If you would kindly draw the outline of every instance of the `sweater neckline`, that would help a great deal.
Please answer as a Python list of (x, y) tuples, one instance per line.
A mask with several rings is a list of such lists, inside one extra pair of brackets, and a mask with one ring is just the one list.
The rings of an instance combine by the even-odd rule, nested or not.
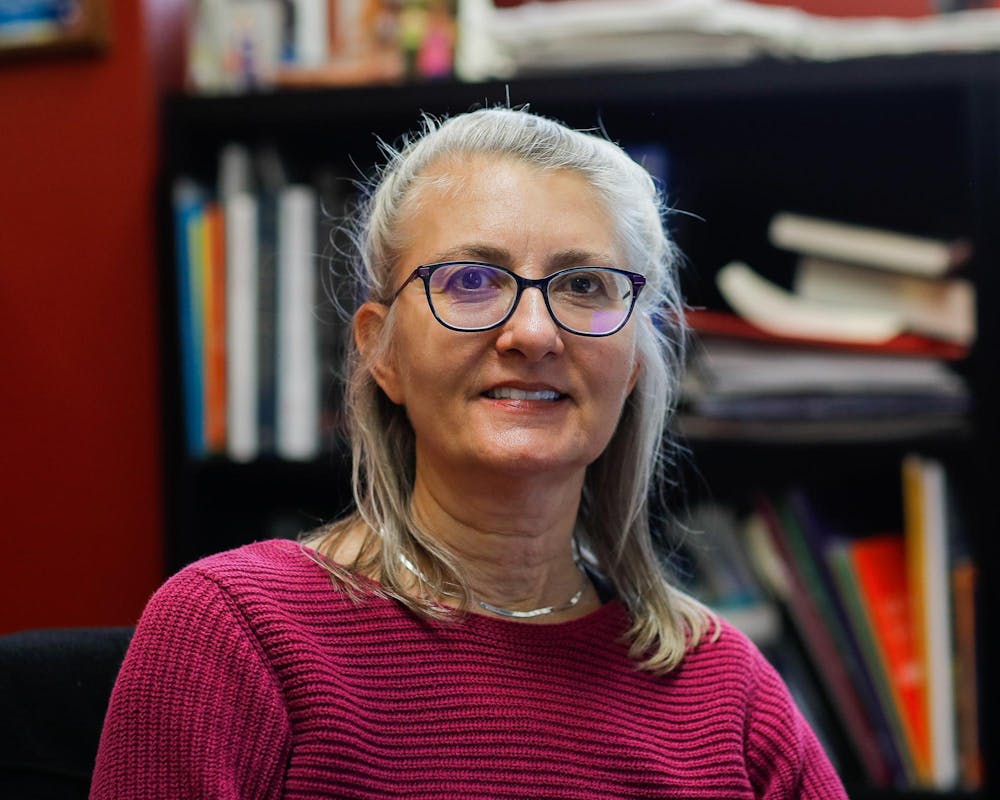
[[(551, 622), (537, 621), (530, 622), (476, 613), (471, 609), (462, 613), (450, 607), (443, 607), (456, 612), (456, 620), (469, 630), (477, 630), (511, 638), (541, 638), (572, 635), (580, 631), (604, 625), (606, 621), (627, 622), (628, 618), (627, 610), (619, 598), (613, 596), (592, 612), (572, 619)], [(300, 542), (297, 545), (301, 552), (321, 570), (323, 562), (335, 565), (337, 569), (350, 573), (361, 584), (369, 587), (371, 600), (405, 608), (399, 601), (386, 595), (380, 582), (370, 577), (353, 571), (316, 550)], [(429, 619), (430, 624), (453, 628), (452, 621)]]

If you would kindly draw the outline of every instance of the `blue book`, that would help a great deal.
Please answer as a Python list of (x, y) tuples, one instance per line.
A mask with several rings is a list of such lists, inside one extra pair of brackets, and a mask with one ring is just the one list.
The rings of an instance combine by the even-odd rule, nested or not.
[(178, 303), (178, 325), (182, 388), (182, 409), (186, 449), (189, 457), (200, 458), (207, 453), (204, 419), (203, 299), (198, 269), (200, 254), (199, 228), (203, 225), (204, 207), (201, 193), (195, 183), (182, 179), (175, 184), (173, 197)]

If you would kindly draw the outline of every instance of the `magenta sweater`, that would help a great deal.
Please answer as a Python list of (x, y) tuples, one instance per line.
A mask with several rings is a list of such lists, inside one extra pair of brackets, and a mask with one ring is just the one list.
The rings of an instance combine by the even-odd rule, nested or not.
[(180, 571), (157, 592), (144, 612), (114, 690), (100, 746), (91, 794), (92, 800), (155, 800), (285, 798), (770, 798), (847, 798), (838, 778), (776, 673), (743, 634), (726, 625), (718, 642), (701, 644), (667, 677), (659, 677), (637, 670), (620, 638), (629, 624), (623, 604), (613, 600), (586, 617), (565, 623), (535, 625), (471, 615), (459, 623), (425, 621), (393, 601), (371, 596), (360, 604), (334, 589), (328, 575), (291, 542), (270, 540), (211, 557)]

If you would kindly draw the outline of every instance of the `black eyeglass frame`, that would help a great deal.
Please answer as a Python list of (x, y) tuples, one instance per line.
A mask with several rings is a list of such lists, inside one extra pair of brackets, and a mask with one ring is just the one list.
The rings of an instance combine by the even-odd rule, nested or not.
[[(408, 277), (395, 293), (387, 305), (392, 305), (407, 286), (418, 278), (422, 279), (428, 306), (436, 320), (444, 327), (457, 332), (482, 332), (494, 329), (506, 323), (515, 312), (525, 289), (536, 288), (540, 290), (550, 317), (559, 328), (575, 335), (591, 337), (605, 337), (615, 334), (625, 326), (633, 313), (638, 297), (646, 283), (646, 279), (643, 275), (614, 267), (580, 266), (560, 270), (538, 279), (526, 278), (504, 267), (486, 262), (461, 260), (440, 262), (418, 266)], [(511, 276), (515, 281), (517, 288), (513, 303), (500, 320), (487, 326), (472, 328), (458, 327), (448, 323), (439, 316), (431, 297), (430, 279), (434, 272), (441, 268), (462, 265), (485, 267), (498, 270)], [(621, 322), (610, 331), (598, 333), (580, 331), (569, 327), (560, 321), (553, 311), (548, 294), (548, 286), (552, 280), (573, 272), (584, 272), (595, 269), (617, 273), (628, 278), (632, 285), (631, 303)]]

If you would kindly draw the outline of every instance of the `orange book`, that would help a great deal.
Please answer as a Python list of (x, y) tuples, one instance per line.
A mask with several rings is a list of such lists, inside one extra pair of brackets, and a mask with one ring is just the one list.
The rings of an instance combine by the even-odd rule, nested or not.
[(903, 725), (903, 731), (919, 784), (928, 785), (931, 774), (926, 682), (927, 678), (915, 637), (911, 611), (906, 557), (903, 536), (893, 534), (875, 536), (851, 542), (850, 557), (860, 597), (873, 637), (877, 657), (888, 680), (889, 689)]
[(952, 611), (952, 588), (950, 584), (948, 503), (945, 475), (942, 465), (936, 460), (911, 454), (903, 459), (902, 473), (905, 529), (904, 537), (910, 591), (911, 615), (916, 651), (927, 677), (924, 690), (926, 697), (930, 785), (944, 790), (952, 787), (959, 781), (959, 772), (954, 679), (954, 623)]
[(224, 452), (226, 445), (226, 354), (225, 331), (226, 325), (225, 252), (224, 229), (221, 208), (217, 202), (206, 205), (205, 220), (204, 256), (205, 338), (205, 432), (208, 451), (214, 453)]

